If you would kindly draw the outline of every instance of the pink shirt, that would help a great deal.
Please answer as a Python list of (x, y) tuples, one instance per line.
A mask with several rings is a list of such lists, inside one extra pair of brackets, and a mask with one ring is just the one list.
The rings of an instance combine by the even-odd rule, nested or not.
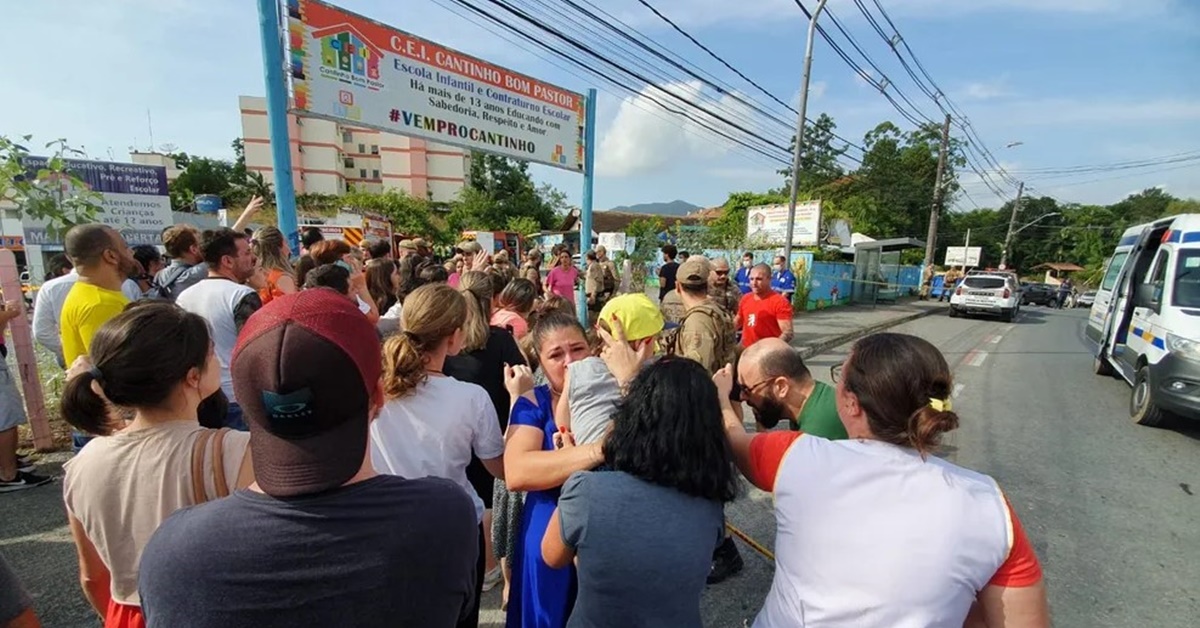
[(562, 297), (575, 304), (575, 291), (574, 287), (579, 275), (579, 270), (572, 266), (568, 270), (564, 270), (561, 266), (556, 266), (549, 271), (546, 281), (552, 293)]
[(525, 336), (528, 330), (528, 324), (524, 317), (515, 312), (501, 309), (494, 312), (490, 321), (490, 325), (502, 328), (510, 328), (514, 336), (518, 340)]

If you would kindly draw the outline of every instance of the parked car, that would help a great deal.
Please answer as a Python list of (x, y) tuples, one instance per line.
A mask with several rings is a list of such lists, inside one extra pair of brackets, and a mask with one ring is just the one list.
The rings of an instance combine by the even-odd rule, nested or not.
[(1057, 299), (1057, 288), (1043, 283), (1029, 283), (1024, 286), (1021, 298), (1021, 305), (1036, 304), (1046, 306), (1051, 306), (1055, 304)]
[(1074, 307), (1090, 307), (1094, 304), (1097, 291), (1089, 290), (1080, 294), (1075, 298)]
[(998, 316), (1006, 322), (1011, 322), (1019, 311), (1022, 291), (1017, 280), (1010, 274), (980, 274), (967, 275), (955, 290), (950, 299), (950, 317), (956, 317), (960, 315), (983, 314)]

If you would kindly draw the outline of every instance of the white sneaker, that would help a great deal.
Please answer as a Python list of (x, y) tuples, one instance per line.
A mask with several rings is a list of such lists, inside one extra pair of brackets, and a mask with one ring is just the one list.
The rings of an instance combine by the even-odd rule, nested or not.
[(482, 591), (487, 592), (491, 590), (496, 586), (502, 582), (502, 572), (500, 566), (497, 566), (485, 574)]

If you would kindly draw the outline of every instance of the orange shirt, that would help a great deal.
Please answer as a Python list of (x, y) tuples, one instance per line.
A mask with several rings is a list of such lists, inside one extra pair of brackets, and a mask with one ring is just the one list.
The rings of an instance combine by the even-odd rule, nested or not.
[(778, 293), (772, 292), (765, 298), (759, 298), (752, 292), (743, 296), (739, 304), (738, 317), (743, 334), (742, 343), (744, 347), (748, 347), (761, 338), (781, 337), (782, 329), (779, 320), (792, 320), (792, 308), (788, 300)]
[(268, 270), (266, 278), (266, 287), (259, 289), (258, 292), (261, 300), (264, 305), (268, 303), (275, 297), (283, 296), (285, 294), (277, 288), (277, 282), (284, 274), (283, 270), (273, 268)]

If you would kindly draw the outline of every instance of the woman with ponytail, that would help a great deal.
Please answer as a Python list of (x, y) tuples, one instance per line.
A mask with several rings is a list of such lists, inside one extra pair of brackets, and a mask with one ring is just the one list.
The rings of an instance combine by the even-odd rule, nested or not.
[[(726, 432), (736, 461), (748, 479), (762, 490), (773, 492), (778, 522), (774, 584), (754, 625), (766, 628), (797, 625), (912, 626), (973, 626), (1038, 628), (1050, 625), (1040, 564), (1011, 504), (992, 478), (934, 456), (943, 434), (957, 428), (960, 417), (951, 409), (952, 374), (942, 354), (929, 341), (910, 335), (882, 332), (857, 341), (843, 363), (832, 368), (838, 414), (850, 439), (833, 441), (799, 432), (777, 431), (747, 434), (729, 400), (734, 381), (728, 365), (713, 377), (720, 392)], [(741, 390), (763, 385), (750, 377), (745, 359), (738, 367)]]
[[(456, 379), (481, 386), (488, 394), (496, 414), (501, 432), (507, 428), (510, 402), (504, 382), (504, 365), (525, 364), (524, 357), (511, 333), (490, 323), (498, 276), (494, 273), (472, 270), (462, 274), (458, 288), (467, 303), (467, 315), (463, 326), (464, 336), (463, 346), (458, 355), (448, 357), (445, 364), (445, 373)], [(492, 512), (496, 490), (504, 490), (503, 480), (496, 480), (479, 458), (473, 456), (467, 470), (468, 480), (484, 504), (483, 528), (485, 532), (486, 568), (484, 587), (489, 590), (500, 581), (501, 573), (495, 563), (496, 554), (493, 544)]]
[(264, 305), (275, 297), (297, 292), (297, 285), (292, 266), (289, 260), (291, 253), (290, 248), (282, 232), (277, 227), (267, 226), (255, 232), (252, 241), (254, 253), (265, 275), (266, 285), (258, 291)]
[[(99, 435), (64, 465), (63, 490), (69, 525), (78, 553), (81, 583), (87, 599), (109, 628), (143, 626), (137, 587), (138, 569), (142, 550), (163, 519), (176, 510), (222, 496), (253, 483), (247, 433), (203, 428), (198, 421), (200, 403), (220, 390), (220, 369), (205, 320), (170, 303), (151, 301), (134, 305), (99, 328), (90, 347), (90, 365), (83, 365), (67, 383), (62, 400), (63, 417), (76, 429)], [(108, 404), (133, 411), (128, 424), (109, 417)]]
[[(504, 441), (494, 405), (483, 387), (447, 376), (445, 369), (448, 357), (457, 355), (463, 349), (467, 335), (463, 325), (468, 321), (469, 299), (445, 284), (430, 284), (416, 289), (406, 298), (402, 313), (401, 332), (387, 339), (383, 348), (383, 387), (387, 399), (377, 419), (371, 423), (371, 458), (376, 471), (411, 478), (430, 476), (451, 480), (465, 490), (475, 503), (477, 524), (482, 522), (485, 504), (468, 479), (467, 468), (473, 456), (479, 459), (486, 471), (495, 477), (504, 478)], [(485, 553), (481, 526), (475, 605), (461, 625), (477, 626), (479, 593), (483, 582)]]

